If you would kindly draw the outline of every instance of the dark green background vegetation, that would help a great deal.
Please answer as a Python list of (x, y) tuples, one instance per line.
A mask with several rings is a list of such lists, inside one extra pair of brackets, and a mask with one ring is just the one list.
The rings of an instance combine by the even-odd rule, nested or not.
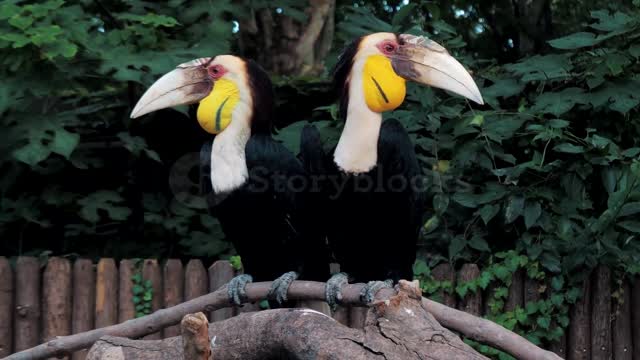
[[(393, 31), (427, 35), (444, 45), (473, 72), (487, 104), (479, 107), (437, 90), (411, 86), (404, 106), (389, 115), (400, 119), (410, 133), (431, 186), (415, 271), (427, 292), (442, 288), (462, 294), (498, 283), (491, 310), (499, 322), (526, 333), (534, 342), (557, 338), (568, 321), (567, 307), (580, 294), (575, 285), (597, 264), (607, 264), (620, 274), (640, 273), (640, 106), (640, 1), (507, 1), (337, 1), (331, 52), (318, 73), (272, 71), (278, 94), (278, 137), (295, 151), (303, 121), (313, 121), (320, 127), (329, 145), (336, 140), (341, 128), (326, 78), (339, 51), (346, 42), (368, 32)], [(146, 86), (179, 63), (198, 57), (227, 53), (252, 53), (243, 40), (245, 18), (257, 12), (270, 12), (276, 25), (287, 17), (303, 25), (308, 20), (303, 1), (208, 1), (128, 2), (112, 0), (23, 2), (4, 0), (0, 6), (0, 129), (0, 254), (135, 257), (226, 257), (233, 254), (215, 219), (207, 215), (200, 198), (178, 192), (195, 192), (195, 186), (170, 186), (170, 179), (194, 177), (193, 155), (208, 136), (184, 115), (187, 109), (161, 111), (133, 123), (127, 115)], [(508, 313), (501, 312), (511, 274), (521, 268), (532, 278), (547, 282), (551, 294), (539, 303)], [(431, 281), (429, 268), (440, 262), (476, 262), (485, 270), (476, 282), (456, 286)]]

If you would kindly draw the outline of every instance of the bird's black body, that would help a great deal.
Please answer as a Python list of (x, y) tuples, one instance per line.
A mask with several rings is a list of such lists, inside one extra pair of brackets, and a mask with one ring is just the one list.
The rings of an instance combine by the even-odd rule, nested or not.
[[(347, 273), (352, 281), (361, 282), (391, 279), (396, 282), (400, 279), (412, 279), (412, 267), (416, 254), (417, 241), (420, 227), (423, 201), (421, 170), (408, 134), (398, 120), (387, 120), (382, 123), (377, 144), (377, 165), (366, 173), (350, 174), (343, 172), (334, 161), (334, 152), (327, 154), (323, 153), (318, 131), (312, 126), (308, 126), (303, 130), (301, 147), (303, 160), (307, 171), (327, 178), (321, 187), (324, 197), (320, 204), (324, 209), (327, 227), (326, 231), (330, 248), (343, 271)], [(362, 38), (358, 38), (345, 48), (334, 69), (334, 87), (339, 97), (341, 118), (345, 121), (349, 104), (349, 81), (354, 59), (358, 51)]]
[(331, 250), (341, 267), (341, 271), (348, 273), (352, 281), (359, 282), (389, 279), (395, 280), (412, 278), (412, 267), (416, 254), (416, 244), (421, 221), (422, 199), (420, 170), (411, 141), (401, 124), (394, 120), (388, 120), (382, 125), (378, 147), (379, 154), (377, 166), (369, 172), (355, 175), (342, 172), (333, 161), (333, 153), (325, 154), (320, 148), (311, 144), (319, 144), (319, 134), (314, 126), (308, 126), (303, 130), (302, 141), (303, 160), (308, 171), (326, 180), (320, 181), (323, 196), (322, 203), (317, 206), (324, 208), (326, 230)]
[(306, 183), (306, 175), (301, 163), (289, 150), (272, 138), (271, 129), (274, 101), (272, 85), (266, 73), (254, 61), (247, 60), (247, 74), (253, 102), (251, 125), (251, 135), (245, 147), (245, 156), (249, 177), (245, 183), (230, 192), (219, 194), (213, 191), (211, 183), (211, 163), (213, 139), (202, 146), (200, 156), (200, 171), (202, 192), (206, 195), (209, 210), (219, 221), (227, 239), (231, 241), (241, 257), (245, 274), (252, 274), (253, 281), (272, 281), (284, 273), (292, 271), (298, 272), (301, 279), (323, 281), (329, 275), (328, 254), (322, 235), (314, 232), (311, 226), (312, 221), (309, 217), (310, 205), (306, 188), (299, 186)]
[(210, 170), (211, 143), (204, 144), (201, 151), (201, 180), (211, 213), (218, 218), (225, 234), (241, 256), (245, 272), (251, 274), (255, 281), (270, 281), (289, 271), (296, 271), (306, 280), (325, 280), (328, 273), (328, 259), (321, 254), (326, 254), (322, 241), (317, 234), (310, 233), (308, 214), (310, 205), (304, 192), (292, 191), (288, 187), (298, 181), (306, 176), (301, 164), (295, 156), (268, 134), (256, 134), (251, 136), (246, 148), (246, 157), (250, 175), (249, 179), (243, 186), (228, 194), (216, 194), (211, 191)]

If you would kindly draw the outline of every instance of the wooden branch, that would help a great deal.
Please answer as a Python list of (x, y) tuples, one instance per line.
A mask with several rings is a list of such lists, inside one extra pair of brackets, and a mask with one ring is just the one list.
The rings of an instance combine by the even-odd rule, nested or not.
[(208, 321), (207, 317), (201, 312), (194, 314), (189, 314), (184, 317), (181, 323), (181, 325), (183, 356), (184, 360), (207, 360), (211, 359), (211, 349), (209, 340)]
[[(215, 359), (260, 359), (277, 357), (306, 359), (325, 358), (350, 359), (416, 359), (487, 360), (455, 335), (441, 326), (421, 306), (421, 295), (416, 283), (402, 282), (398, 294), (376, 303), (369, 310), (365, 328), (360, 330), (345, 327), (330, 317), (309, 309), (282, 309), (242, 314), (220, 323), (213, 323), (208, 336), (216, 336), (216, 344), (212, 352)], [(170, 339), (159, 342), (137, 341), (118, 338), (105, 338), (96, 343), (89, 354), (88, 360), (105, 360), (107, 352), (120, 351), (123, 355), (120, 359), (146, 359), (152, 356), (157, 359), (181, 358), (179, 338)]]
[[(162, 328), (179, 323), (183, 316), (202, 311), (211, 311), (230, 306), (225, 286), (216, 291), (167, 309), (163, 309), (145, 317), (129, 320), (121, 324), (109, 326), (87, 332), (59, 338), (10, 356), (6, 360), (29, 359), (42, 359), (66, 354), (70, 352), (89, 347), (99, 339), (105, 335), (136, 338), (155, 332)], [(546, 359), (560, 359), (557, 355), (539, 348), (518, 335), (492, 322), (423, 298), (422, 305), (433, 317), (445, 327), (461, 333), (467, 337), (493, 346), (523, 360)], [(306, 281), (294, 281), (289, 289), (288, 298), (294, 300), (324, 300), (325, 283)], [(257, 301), (265, 298), (271, 286), (271, 282), (250, 283), (246, 288), (249, 301)], [(353, 284), (343, 287), (343, 303), (347, 305), (360, 305), (360, 292), (365, 284)], [(377, 299), (388, 299), (395, 294), (395, 290), (385, 289), (377, 293)]]

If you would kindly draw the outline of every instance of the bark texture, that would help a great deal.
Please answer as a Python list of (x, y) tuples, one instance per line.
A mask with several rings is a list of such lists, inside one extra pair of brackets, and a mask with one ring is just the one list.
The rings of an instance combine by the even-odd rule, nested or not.
[[(73, 270), (73, 299), (72, 322), (72, 332), (75, 334), (85, 332), (94, 328), (94, 317), (95, 295), (96, 284), (95, 281), (95, 272), (92, 261), (88, 259), (79, 259), (74, 263)], [(87, 349), (78, 351), (73, 354), (73, 360), (85, 360), (87, 353)]]
[[(208, 312), (230, 306), (225, 286), (214, 292), (180, 304), (169, 309), (162, 309), (152, 314), (119, 324), (96, 329), (83, 333), (59, 338), (9, 356), (7, 360), (27, 359), (34, 360), (63, 355), (90, 346), (104, 336), (116, 336), (132, 338), (139, 338), (147, 334), (153, 333), (165, 327), (179, 323), (185, 315), (201, 311)], [(541, 349), (520, 336), (491, 321), (446, 306), (422, 297), (421, 306), (443, 326), (460, 333), (466, 337), (502, 350), (519, 359), (526, 360), (556, 360), (561, 359), (552, 352)], [(293, 300), (315, 300), (324, 299), (326, 283), (307, 281), (294, 281), (289, 288), (289, 298)], [(247, 284), (246, 291), (249, 301), (257, 301), (265, 298), (271, 287), (271, 281)], [(344, 286), (342, 302), (346, 305), (361, 305), (360, 296), (364, 284), (350, 284)], [(254, 328), (259, 324), (251, 319), (261, 319), (259, 314), (246, 314), (240, 319), (244, 319), (246, 328), (242, 329), (238, 336), (264, 336)], [(387, 304), (396, 293), (395, 289), (381, 289), (375, 298)], [(305, 314), (319, 314), (315, 311), (291, 309), (282, 311), (301, 311)], [(115, 352), (113, 356), (124, 356), (123, 351), (115, 348), (107, 351)], [(241, 320), (236, 317), (220, 323), (229, 325)], [(339, 324), (330, 317), (316, 319), (331, 320), (332, 324)], [(291, 336), (297, 336), (299, 329), (290, 332)], [(269, 331), (277, 331), (264, 328), (263, 333), (269, 335)], [(411, 333), (415, 336), (421, 338), (422, 334)], [(156, 355), (164, 351), (160, 349)], [(436, 336), (430, 339), (440, 339)], [(167, 349), (166, 354), (172, 354)]]
[(211, 348), (209, 340), (208, 323), (207, 317), (201, 312), (198, 313), (186, 315), (181, 322), (181, 327), (183, 350), (183, 358), (186, 360), (206, 360), (211, 359)]
[[(420, 292), (413, 283), (404, 282), (400, 287), (398, 294), (377, 302), (368, 311), (364, 329), (360, 330), (345, 327), (326, 315), (309, 309), (282, 309), (243, 314), (225, 321), (211, 324), (208, 336), (216, 339), (212, 355), (214, 359), (258, 359), (281, 358), (312, 359), (434, 359), (463, 360), (486, 359), (462, 341), (454, 334), (440, 325), (423, 307)], [(122, 359), (173, 359), (183, 357), (187, 359), (206, 359), (202, 357), (192, 357), (194, 353), (201, 356), (206, 350), (206, 345), (202, 344), (202, 334), (195, 340), (183, 335), (182, 339), (174, 338), (162, 341), (139, 341), (108, 337), (97, 342), (89, 353), (88, 360), (104, 360), (110, 352), (122, 352)], [(205, 351), (193, 350), (192, 344), (197, 348), (204, 347)], [(182, 346), (185, 339), (189, 341)], [(183, 352), (183, 348), (190, 352)]]
[(240, 22), (240, 52), (251, 58), (255, 59), (269, 71), (281, 75), (320, 75), (324, 69), (324, 61), (330, 49), (333, 38), (334, 26), (335, 0), (309, 0), (306, 7), (302, 7), (304, 13), (296, 14), (300, 10), (293, 8), (283, 8), (281, 13), (277, 13), (274, 8), (266, 7), (261, 9), (249, 11)]

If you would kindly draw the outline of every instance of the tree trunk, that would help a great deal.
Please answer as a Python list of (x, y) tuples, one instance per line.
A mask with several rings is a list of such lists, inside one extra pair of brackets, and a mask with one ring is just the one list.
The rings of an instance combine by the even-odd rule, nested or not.
[(269, 71), (276, 74), (293, 76), (300, 75), (320, 75), (324, 69), (324, 60), (329, 51), (333, 40), (334, 24), (335, 0), (310, 0), (304, 12), (305, 20), (299, 21), (288, 15), (288, 9), (280, 9), (281, 13), (276, 12), (275, 8), (266, 7), (249, 13), (246, 18), (240, 20), (240, 36), (239, 43), (240, 51), (243, 55), (254, 59)]

